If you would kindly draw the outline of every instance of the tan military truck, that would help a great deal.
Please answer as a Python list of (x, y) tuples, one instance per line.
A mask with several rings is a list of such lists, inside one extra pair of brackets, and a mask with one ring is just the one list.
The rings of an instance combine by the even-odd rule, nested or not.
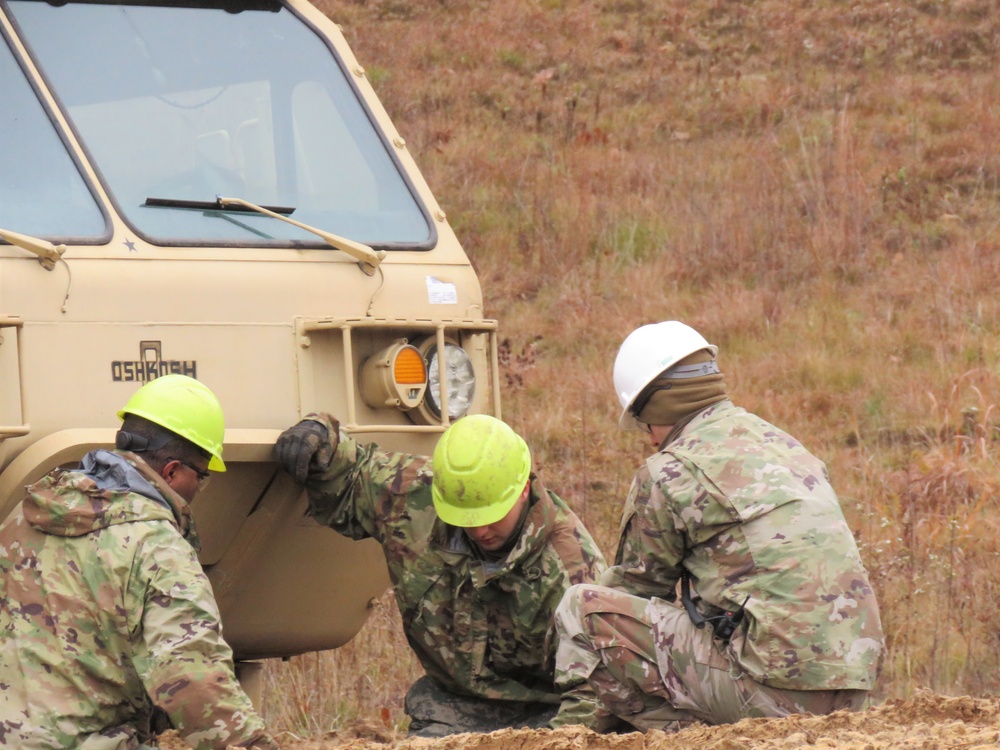
[(241, 662), (342, 646), (362, 627), (370, 601), (388, 586), (379, 546), (349, 541), (305, 518), (302, 492), (270, 459), (279, 432), (313, 409), (334, 412), (347, 430), (396, 450), (427, 453), (448, 423), (468, 413), (500, 414), (495, 321), (484, 319), (480, 285), (471, 264), (337, 26), (304, 0), (0, 0), (0, 520), (20, 502), (24, 486), (57, 465), (74, 462), (93, 447), (113, 447), (117, 411), (142, 383), (166, 373), (186, 373), (206, 383), (221, 399), (227, 422), (224, 456), (228, 467), (192, 504), (203, 542), (201, 559), (215, 587), (227, 638)]

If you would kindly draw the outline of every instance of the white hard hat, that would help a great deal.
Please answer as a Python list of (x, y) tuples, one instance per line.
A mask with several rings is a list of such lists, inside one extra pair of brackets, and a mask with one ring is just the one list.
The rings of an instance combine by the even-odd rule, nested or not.
[(632, 405), (646, 387), (662, 373), (689, 355), (704, 349), (710, 350), (713, 359), (717, 354), (718, 348), (708, 343), (702, 335), (689, 326), (678, 321), (667, 321), (639, 327), (630, 334), (621, 345), (615, 361), (613, 375), (614, 386), (623, 411), (619, 418), (619, 427), (628, 430), (640, 429), (640, 425), (630, 411)]

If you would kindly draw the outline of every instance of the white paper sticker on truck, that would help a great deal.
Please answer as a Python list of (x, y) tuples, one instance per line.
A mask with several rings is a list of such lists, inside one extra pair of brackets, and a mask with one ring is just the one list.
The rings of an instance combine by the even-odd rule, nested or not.
[(441, 281), (435, 277), (431, 276), (425, 276), (428, 293), (428, 302), (431, 304), (457, 304), (457, 295), (456, 286), (451, 283)]

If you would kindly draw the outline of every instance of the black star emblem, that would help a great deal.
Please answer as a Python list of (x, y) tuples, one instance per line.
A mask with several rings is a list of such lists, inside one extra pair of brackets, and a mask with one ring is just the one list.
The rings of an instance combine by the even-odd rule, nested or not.
[(125, 239), (124, 244), (130, 253), (137, 252), (134, 242), (130, 239)]

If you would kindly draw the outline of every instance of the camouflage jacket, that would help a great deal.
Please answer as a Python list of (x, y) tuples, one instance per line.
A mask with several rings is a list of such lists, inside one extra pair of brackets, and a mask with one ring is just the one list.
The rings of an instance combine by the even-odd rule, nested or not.
[(199, 750), (220, 750), (230, 745), (277, 749), (234, 676), (231, 651), (221, 636), (219, 614), (213, 593), (196, 557), (197, 542), (189, 506), (136, 454), (98, 450), (87, 455), (80, 471), (55, 470), (31, 487), (19, 510), (0, 527), (0, 744), (51, 750), (66, 748), (133, 750), (165, 728), (162, 711), (187, 742)]
[(701, 599), (697, 606), (708, 616), (736, 609), (746, 601), (744, 622), (728, 646), (731, 656), (748, 675), (770, 686), (787, 689), (873, 689), (884, 647), (878, 605), (853, 537), (829, 481), (824, 464), (789, 435), (726, 400), (698, 412), (691, 421), (678, 427), (636, 475), (625, 506), (616, 563), (600, 582), (639, 596), (673, 599), (683, 570)]
[[(382, 545), (407, 638), (427, 673), (453, 692), (490, 699), (560, 703), (560, 693), (553, 683), (554, 645), (546, 640), (556, 606), (570, 584), (593, 581), (606, 566), (602, 555), (580, 520), (557, 495), (543, 488), (536, 476), (531, 478), (530, 509), (517, 543), (504, 560), (494, 562), (476, 559), (464, 532), (437, 519), (431, 496), (431, 458), (381, 451), (376, 444), (361, 445), (342, 432), (329, 469), (311, 474), (307, 483), (312, 517), (352, 539), (375, 538)], [(310, 415), (331, 429), (334, 423), (325, 415)]]

